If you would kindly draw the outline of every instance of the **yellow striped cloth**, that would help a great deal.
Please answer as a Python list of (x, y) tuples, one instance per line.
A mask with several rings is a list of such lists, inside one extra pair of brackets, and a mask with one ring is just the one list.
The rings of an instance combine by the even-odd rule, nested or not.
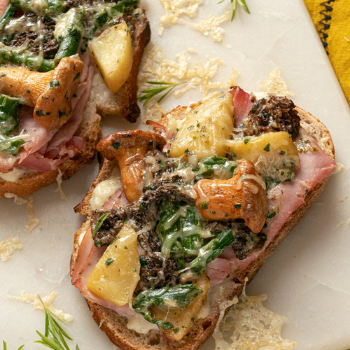
[(350, 106), (350, 0), (330, 0), (326, 1), (314, 0), (304, 0), (306, 5), (325, 48), (329, 56), (331, 63), (341, 85), (348, 102)]

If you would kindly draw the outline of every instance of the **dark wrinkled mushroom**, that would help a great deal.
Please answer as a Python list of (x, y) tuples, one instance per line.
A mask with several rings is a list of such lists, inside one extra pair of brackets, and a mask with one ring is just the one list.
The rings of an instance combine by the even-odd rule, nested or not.
[(266, 193), (266, 187), (262, 178), (258, 175), (252, 162), (248, 160), (238, 160), (238, 166), (235, 170), (235, 176), (227, 180), (199, 180), (194, 187), (197, 194), (196, 206), (205, 220), (222, 220), (243, 219), (246, 223), (253, 233), (258, 233), (263, 229), (268, 211), (268, 201)]
[(117, 160), (121, 173), (122, 182), (126, 197), (130, 203), (139, 199), (142, 193), (143, 185), (143, 176), (145, 169), (144, 158), (146, 153), (149, 149), (156, 148), (162, 150), (166, 143), (166, 140), (158, 134), (151, 132), (147, 132), (139, 130), (132, 130), (128, 131), (123, 131), (107, 136), (99, 142), (96, 148), (103, 156), (109, 160)]

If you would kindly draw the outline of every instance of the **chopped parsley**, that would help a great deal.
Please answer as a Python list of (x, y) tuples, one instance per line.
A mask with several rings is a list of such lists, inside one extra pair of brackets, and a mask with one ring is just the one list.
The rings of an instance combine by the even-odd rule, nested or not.
[(268, 143), (264, 149), (264, 151), (269, 152), (270, 152), (270, 143)]
[(208, 206), (206, 202), (202, 202), (200, 205), (202, 209), (208, 209)]
[(241, 208), (241, 204), (239, 203), (237, 204), (235, 204), (234, 207), (237, 208)]
[(249, 141), (249, 139), (244, 139), (244, 144), (247, 144)]
[(119, 149), (120, 145), (120, 143), (118, 142), (116, 142), (112, 144), (112, 148), (113, 146), (117, 151)]
[(114, 259), (110, 258), (108, 258), (105, 263), (106, 264), (106, 268), (107, 267), (114, 262)]
[(50, 82), (50, 88), (55, 88), (59, 86), (60, 85), (59, 81), (55, 80), (51, 81)]

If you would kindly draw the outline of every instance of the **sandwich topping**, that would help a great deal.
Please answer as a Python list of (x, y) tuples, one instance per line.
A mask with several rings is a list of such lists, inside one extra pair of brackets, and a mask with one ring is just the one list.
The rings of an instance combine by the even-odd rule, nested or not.
[[(82, 137), (75, 135), (83, 119), (83, 112), (89, 98), (94, 75), (101, 74), (107, 88), (114, 93), (123, 85), (129, 75), (133, 60), (132, 48), (136, 21), (141, 21), (145, 14), (138, 6), (139, 0), (95, 1), (82, 0), (78, 1), (43, 1), (11, 0), (0, 22), (0, 178), (9, 181), (16, 181), (29, 171), (44, 172), (55, 170), (66, 160), (76, 157), (85, 150), (85, 141)], [(18, 175), (11, 177), (5, 175), (14, 171)], [(114, 49), (118, 57), (110, 56)]]
[[(184, 108), (179, 107), (156, 123), (152, 123), (157, 133), (144, 132), (139, 130), (121, 132), (108, 136), (99, 143), (98, 149), (109, 162), (120, 165), (122, 186), (109, 198), (101, 208), (94, 210), (79, 249), (76, 268), (72, 274), (72, 282), (86, 298), (124, 314), (139, 313), (148, 321), (157, 325), (171, 340), (180, 340), (191, 330), (212, 286), (226, 278), (244, 281), (242, 271), (265, 251), (268, 244), (304, 201), (309, 191), (331, 175), (335, 168), (335, 163), (300, 125), (298, 111), (290, 99), (275, 96), (259, 99), (235, 86), (230, 92), (215, 94), (200, 103)], [(302, 149), (301, 144), (311, 145)]]

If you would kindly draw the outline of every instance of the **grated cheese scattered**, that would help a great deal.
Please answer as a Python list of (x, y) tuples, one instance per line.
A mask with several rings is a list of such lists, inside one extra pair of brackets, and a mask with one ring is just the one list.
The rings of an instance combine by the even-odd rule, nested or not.
[(62, 201), (63, 200), (66, 200), (66, 196), (64, 192), (63, 193), (62, 184), (62, 175), (63, 175), (61, 170), (59, 168), (58, 170), (58, 174), (56, 178), (56, 181), (58, 185), (57, 190), (56, 188), (55, 192), (59, 192), (61, 196)]
[(30, 196), (27, 202), (28, 218), (28, 222), (26, 226), (25, 226), (31, 233), (34, 229), (34, 228), (38, 226), (39, 225), (39, 221), (38, 219), (34, 217), (34, 208), (33, 201), (34, 203), (33, 196)]
[(159, 18), (159, 26), (158, 35), (161, 36), (163, 35), (165, 27), (169, 27), (177, 23), (182, 23), (184, 22), (179, 16), (186, 15), (191, 18), (194, 18), (197, 14), (199, 6), (203, 4), (203, 0), (160, 0), (160, 1), (164, 8), (165, 14)]
[(21, 205), (27, 203), (27, 200), (23, 199), (24, 198), (19, 197), (15, 194), (11, 193), (6, 193), (4, 194), (5, 198), (11, 199), (12, 198), (14, 199), (14, 203), (18, 205)]
[(190, 27), (191, 26), (197, 29), (205, 36), (206, 36), (210, 35), (213, 40), (214, 41), (221, 42), (223, 38), (224, 30), (223, 28), (219, 27), (219, 25), (225, 21), (229, 20), (230, 16), (230, 10), (227, 9), (222, 16), (218, 17), (214, 17), (211, 13), (207, 19), (203, 20), (196, 24), (194, 23), (190, 23)]
[(0, 243), (0, 260), (5, 261), (9, 260), (16, 249), (22, 249), (23, 247), (18, 237), (8, 237), (8, 238), (1, 242)]
[(270, 311), (265, 308), (262, 303), (267, 297), (266, 295), (254, 296), (247, 296), (244, 290), (238, 302), (234, 307), (232, 307), (215, 330), (213, 335), (216, 345), (216, 350), (239, 350), (243, 349), (256, 350), (283, 350), (292, 349), (297, 345), (296, 342), (282, 338), (281, 332), (283, 324), (286, 320), (286, 318)]
[(260, 83), (260, 87), (263, 91), (269, 95), (286, 96), (294, 96), (294, 93), (288, 91), (288, 88), (286, 82), (281, 76), (281, 75), (280, 71), (276, 68), (270, 74), (267, 80), (263, 82)]
[[(175, 97), (180, 97), (192, 88), (200, 87), (204, 97), (208, 95), (209, 90), (216, 89), (225, 89), (236, 84), (238, 73), (234, 68), (227, 82), (213, 82), (211, 81), (217, 73), (218, 67), (224, 64), (219, 58), (207, 57), (208, 61), (204, 64), (200, 62), (194, 62), (190, 65), (191, 57), (182, 52), (176, 55), (176, 60), (174, 61), (166, 58), (160, 47), (151, 44), (146, 51), (138, 77), (138, 83), (140, 91), (150, 88), (146, 81), (159, 81), (176, 83), (179, 82), (186, 82), (183, 87), (176, 89), (174, 93)], [(151, 119), (158, 120), (164, 112), (158, 104), (150, 100), (146, 106), (144, 120)]]
[(349, 218), (347, 220), (343, 221), (338, 224), (337, 224), (336, 228), (337, 228), (345, 224), (350, 224), (350, 215)]
[[(57, 294), (57, 292), (56, 291), (52, 291), (47, 295), (41, 298), (45, 306), (55, 315), (61, 319), (67, 322), (71, 322), (73, 320), (73, 316), (67, 313), (65, 313), (61, 310), (55, 308), (52, 304), (53, 301)], [(34, 308), (39, 310), (44, 311), (44, 309), (39, 299), (38, 295), (32, 294), (26, 294), (25, 291), (21, 291), (19, 296), (14, 296), (8, 295), (7, 297), (8, 299), (20, 301), (32, 304)]]

